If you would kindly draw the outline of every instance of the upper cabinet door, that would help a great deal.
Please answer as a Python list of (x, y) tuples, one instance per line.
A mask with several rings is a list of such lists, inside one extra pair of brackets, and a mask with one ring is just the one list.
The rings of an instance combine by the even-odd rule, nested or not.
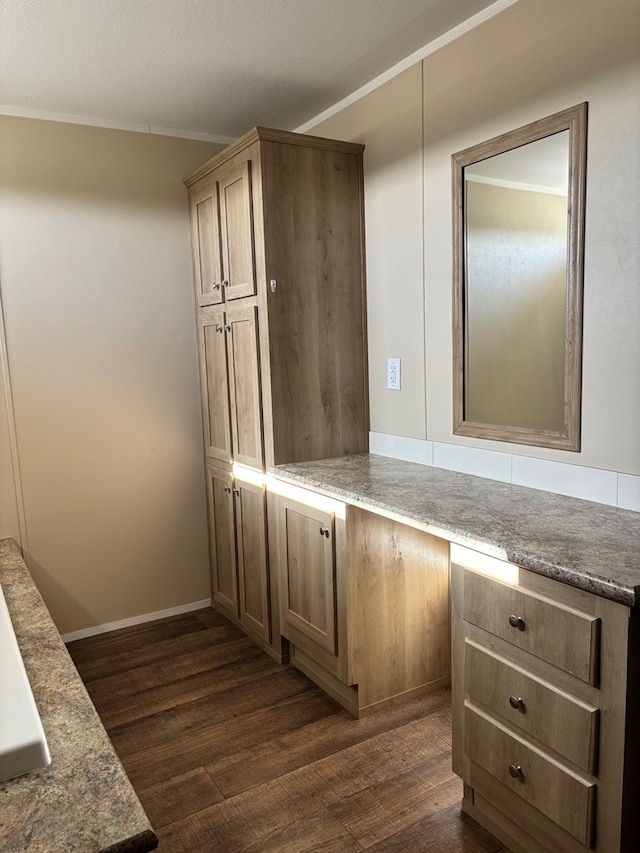
[(199, 184), (191, 196), (192, 241), (196, 290), (196, 295), (199, 306), (204, 306), (221, 303), (223, 299), (223, 290), (222, 261), (220, 235), (219, 195), (218, 182), (211, 176)]
[(256, 291), (256, 285), (251, 178), (251, 165), (249, 160), (230, 170), (221, 170), (218, 177), (222, 247), (224, 299), (232, 299), (254, 295)]

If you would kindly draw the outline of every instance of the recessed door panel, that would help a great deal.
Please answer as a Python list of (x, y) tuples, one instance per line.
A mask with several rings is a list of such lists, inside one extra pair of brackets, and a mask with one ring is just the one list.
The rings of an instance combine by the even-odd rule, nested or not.
[(222, 277), (218, 186), (216, 181), (212, 179), (203, 184), (191, 199), (192, 213), (194, 268), (198, 305), (203, 306), (221, 303), (223, 296)]
[(270, 634), (266, 514), (264, 487), (235, 479), (235, 497), (237, 528), (238, 570), (240, 586), (240, 619), (251, 631), (269, 642)]
[(208, 313), (200, 320), (201, 374), (205, 439), (208, 457), (228, 462), (232, 460), (232, 451), (229, 390), (228, 379), (226, 338), (224, 313), (220, 310)]
[(256, 291), (253, 221), (250, 162), (246, 161), (238, 167), (221, 175), (219, 184), (220, 200), (223, 265), (224, 278), (223, 285), (226, 300), (253, 295)]
[(208, 470), (208, 489), (210, 524), (210, 552), (212, 583), (212, 597), (215, 602), (230, 611), (234, 616), (238, 616), (238, 593), (235, 532), (234, 505), (231, 474), (211, 467)]
[(333, 515), (301, 504), (284, 502), (284, 539), (286, 574), (283, 595), (283, 611), (286, 622), (320, 646), (330, 652), (337, 655), (337, 607)]
[(254, 306), (230, 308), (226, 313), (226, 331), (231, 405), (233, 461), (262, 470), (263, 462), (262, 416), (261, 403), (257, 317), (257, 310)]

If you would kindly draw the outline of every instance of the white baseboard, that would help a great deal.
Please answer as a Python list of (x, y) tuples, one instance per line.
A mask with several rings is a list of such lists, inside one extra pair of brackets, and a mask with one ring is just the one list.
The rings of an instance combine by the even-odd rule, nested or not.
[(144, 614), (110, 623), (99, 625), (62, 635), (62, 640), (66, 643), (136, 625), (190, 612), (196, 610), (203, 609), (211, 606), (211, 598), (151, 613)]

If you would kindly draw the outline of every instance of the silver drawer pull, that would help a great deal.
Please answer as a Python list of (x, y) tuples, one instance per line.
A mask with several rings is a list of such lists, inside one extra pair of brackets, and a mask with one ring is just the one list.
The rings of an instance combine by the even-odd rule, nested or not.
[(522, 767), (519, 765), (510, 764), (508, 769), (510, 775), (514, 778), (523, 778), (523, 774)]
[(523, 618), (514, 614), (510, 614), (508, 618), (509, 625), (514, 628), (516, 628), (521, 631), (525, 631), (525, 623)]
[(325, 529), (322, 525), (319, 529), (320, 535), (329, 538), (330, 532), (326, 527)]
[(523, 712), (525, 711), (525, 704), (523, 699), (512, 694), (509, 698), (509, 703), (511, 707), (515, 710), (519, 710)]

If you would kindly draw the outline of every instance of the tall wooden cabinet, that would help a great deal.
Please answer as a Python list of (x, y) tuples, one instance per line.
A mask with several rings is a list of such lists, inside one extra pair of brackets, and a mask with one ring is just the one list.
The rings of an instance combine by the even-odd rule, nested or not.
[(282, 657), (275, 573), (269, 568), (264, 476), (267, 466), (367, 451), (368, 447), (368, 395), (367, 391), (362, 158), (362, 145), (255, 127), (184, 181), (189, 186), (209, 505), (213, 602), (278, 659)]

